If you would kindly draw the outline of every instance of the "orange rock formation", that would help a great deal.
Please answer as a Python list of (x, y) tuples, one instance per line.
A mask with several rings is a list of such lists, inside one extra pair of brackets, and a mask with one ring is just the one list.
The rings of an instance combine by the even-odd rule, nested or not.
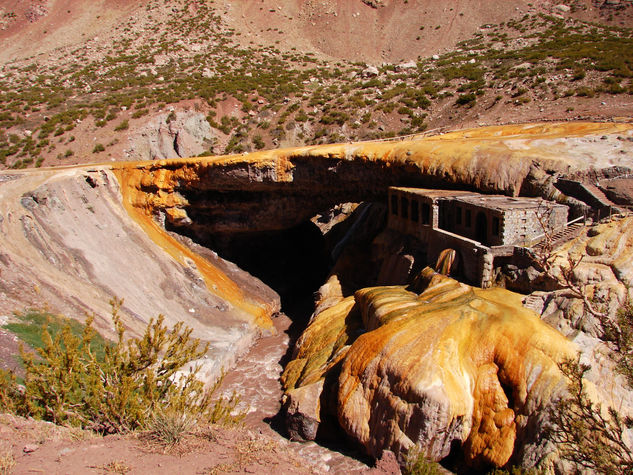
[[(543, 322), (532, 312), (522, 307), (520, 295), (498, 288), (484, 290), (467, 286), (426, 268), (416, 286), (424, 291), (418, 294), (401, 286), (367, 288), (316, 315), (297, 344), (295, 355), (283, 375), (287, 389), (308, 386), (328, 377), (328, 371), (341, 370), (335, 382), (338, 402), (336, 412), (340, 425), (372, 455), (379, 457), (384, 449), (403, 452), (418, 444), (434, 461), (447, 456), (455, 440), (461, 442), (466, 464), (478, 467), (506, 465), (515, 452), (537, 444), (533, 437), (536, 423), (551, 400), (564, 386), (556, 362), (574, 354), (574, 347), (561, 335)], [(360, 326), (364, 332), (356, 338)]]

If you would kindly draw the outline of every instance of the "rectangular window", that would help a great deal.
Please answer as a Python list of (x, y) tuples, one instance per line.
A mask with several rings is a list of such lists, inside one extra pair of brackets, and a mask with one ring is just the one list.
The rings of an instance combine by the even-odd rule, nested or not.
[(498, 236), (499, 236), (500, 232), (500, 219), (497, 217), (493, 217), (492, 222), (492, 231), (493, 235)]
[(471, 210), (467, 209), (465, 212), (465, 226), (467, 227), (471, 227)]
[(392, 214), (397, 216), (398, 214), (398, 198), (395, 194), (391, 196), (391, 210)]
[(419, 220), (419, 204), (417, 200), (412, 200), (411, 205), (411, 218), (413, 222), (418, 222)]
[(426, 203), (422, 203), (422, 223), (425, 224), (430, 224), (430, 205)]
[(401, 214), (402, 218), (408, 219), (408, 199), (404, 197), (402, 197), (401, 200)]
[(462, 223), (462, 208), (458, 206), (457, 208), (456, 206), (456, 223), (457, 225), (461, 225)]

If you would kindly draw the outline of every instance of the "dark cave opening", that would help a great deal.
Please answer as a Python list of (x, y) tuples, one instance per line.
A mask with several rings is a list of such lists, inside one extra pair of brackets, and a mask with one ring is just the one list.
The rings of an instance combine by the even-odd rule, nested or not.
[(314, 294), (325, 281), (330, 270), (331, 260), (326, 238), (312, 221), (308, 220), (290, 228), (277, 231), (259, 231), (247, 232), (202, 234), (199, 229), (183, 227), (173, 227), (166, 223), (167, 230), (190, 238), (197, 244), (215, 252), (220, 257), (235, 264), (241, 269), (256, 277), (280, 296), (282, 311), (292, 320), (293, 334), (303, 331), (314, 308)]
[(216, 236), (207, 245), (224, 258), (232, 262), (259, 279), (274, 290), (280, 295), (283, 311), (297, 324), (305, 324), (313, 310), (313, 295), (324, 282), (329, 271), (330, 265), (325, 239), (316, 225), (309, 220), (289, 229), (278, 231), (255, 232)]

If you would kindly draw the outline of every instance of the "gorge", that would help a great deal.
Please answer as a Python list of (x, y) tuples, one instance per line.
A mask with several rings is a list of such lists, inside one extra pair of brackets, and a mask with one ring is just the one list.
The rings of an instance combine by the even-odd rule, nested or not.
[[(257, 339), (276, 333), (274, 321), (282, 311), (292, 317), (298, 342), (283, 374), (285, 412), (292, 437), (313, 440), (336, 424), (369, 455), (378, 459), (388, 449), (402, 459), (417, 444), (430, 459), (460, 470), (520, 465), (526, 468), (554, 466), (550, 441), (544, 439), (547, 408), (565, 389), (557, 364), (578, 350), (593, 369), (588, 375), (603, 405), (619, 404), (624, 414), (633, 409), (633, 394), (615, 371), (597, 322), (585, 314), (582, 301), (554, 277), (564, 272), (568, 256), (588, 255), (575, 269), (573, 283), (604, 299), (612, 316), (626, 300), (631, 279), (630, 258), (633, 247), (626, 189), (633, 166), (633, 124), (572, 122), (486, 127), (398, 140), (313, 146), (229, 156), (101, 164), (0, 173), (0, 231), (4, 243), (0, 251), (0, 308), (5, 314), (24, 307), (46, 307), (80, 320), (95, 313), (98, 331), (112, 338), (107, 302), (114, 296), (125, 299), (121, 313), (132, 334), (138, 333), (152, 316), (162, 313), (170, 325), (183, 320), (211, 347), (202, 367), (209, 382), (235, 365)], [(568, 206), (570, 219), (587, 216), (595, 221), (549, 251), (550, 265), (546, 274), (535, 254), (529, 264), (514, 261), (498, 268), (493, 288), (483, 290), (435, 272), (416, 239), (386, 228), (388, 188), (397, 186), (537, 198)], [(609, 389), (598, 383), (607, 376), (615, 383)]]

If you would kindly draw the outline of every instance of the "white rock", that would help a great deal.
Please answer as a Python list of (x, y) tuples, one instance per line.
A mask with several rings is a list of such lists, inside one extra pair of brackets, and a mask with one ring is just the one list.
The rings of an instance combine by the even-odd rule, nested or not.
[(379, 71), (377, 67), (370, 65), (365, 68), (361, 73), (363, 77), (374, 77), (378, 75)]
[(413, 69), (417, 68), (417, 64), (415, 61), (411, 60), (412, 61), (405, 62), (397, 65), (396, 68), (397, 71), (412, 69)]

